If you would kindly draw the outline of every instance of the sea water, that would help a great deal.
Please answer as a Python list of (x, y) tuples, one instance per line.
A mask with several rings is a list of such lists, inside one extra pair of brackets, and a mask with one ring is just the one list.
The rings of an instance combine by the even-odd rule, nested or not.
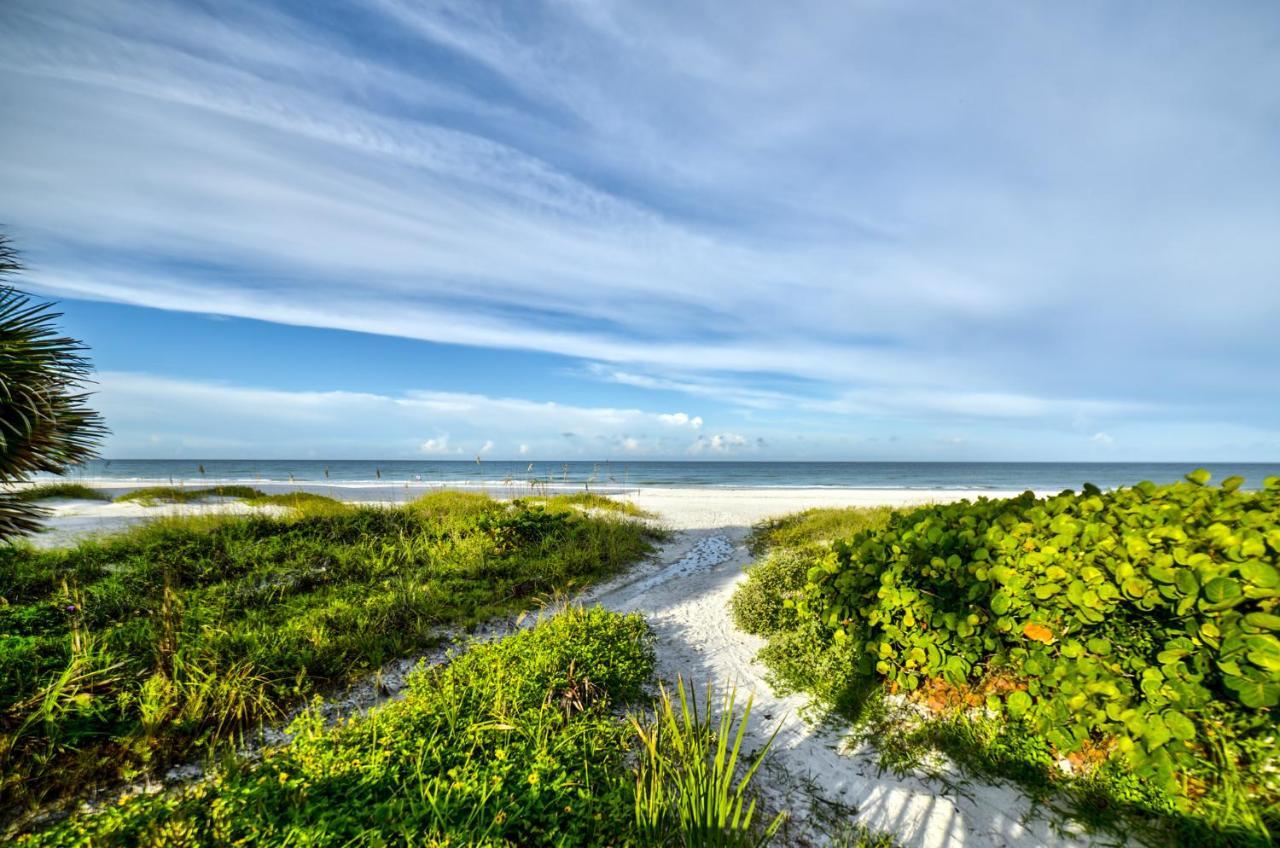
[(805, 488), (1008, 490), (1058, 491), (1079, 488), (1087, 482), (1107, 489), (1148, 480), (1158, 483), (1177, 481), (1194, 468), (1207, 467), (1218, 481), (1232, 475), (1244, 476), (1248, 488), (1260, 487), (1265, 477), (1280, 476), (1280, 463), (1122, 463), (1002, 462), (784, 462), (690, 461), (594, 462), (577, 460), (547, 461), (342, 460), (113, 459), (92, 461), (76, 468), (62, 479), (105, 481), (122, 485), (159, 482), (189, 485), (240, 484), (313, 484), (359, 488), (397, 485), (412, 488), (543, 488), (549, 491), (581, 490), (620, 491), (654, 487)]

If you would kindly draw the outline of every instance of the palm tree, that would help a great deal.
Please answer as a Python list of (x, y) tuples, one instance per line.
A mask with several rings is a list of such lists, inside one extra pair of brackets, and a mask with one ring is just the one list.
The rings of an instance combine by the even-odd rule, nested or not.
[(54, 322), (61, 316), (48, 303), (36, 302), (7, 283), (22, 267), (8, 238), (0, 233), (0, 488), (0, 542), (38, 529), (45, 510), (16, 498), (9, 487), (37, 472), (59, 473), (96, 455), (96, 446), (106, 431), (100, 416), (88, 407), (84, 385), (91, 370), (89, 361), (80, 353), (87, 348), (82, 342), (59, 335)]

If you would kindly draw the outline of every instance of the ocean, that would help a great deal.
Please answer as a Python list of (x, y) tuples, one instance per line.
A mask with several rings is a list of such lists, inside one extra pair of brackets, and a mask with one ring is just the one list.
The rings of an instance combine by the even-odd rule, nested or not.
[(1177, 481), (1194, 468), (1207, 467), (1218, 481), (1232, 475), (1244, 476), (1248, 488), (1260, 487), (1265, 477), (1280, 476), (1280, 463), (1211, 463), (911, 462), (753, 462), (731, 461), (650, 462), (369, 460), (160, 460), (113, 459), (91, 461), (63, 478), (109, 482), (123, 486), (142, 482), (278, 484), (313, 484), (356, 488), (402, 486), (415, 489), (437, 487), (508, 489), (535, 485), (553, 491), (590, 489), (603, 492), (652, 487), (813, 488), (1001, 490), (1057, 491), (1080, 488), (1086, 481), (1106, 489), (1148, 480), (1159, 483)]

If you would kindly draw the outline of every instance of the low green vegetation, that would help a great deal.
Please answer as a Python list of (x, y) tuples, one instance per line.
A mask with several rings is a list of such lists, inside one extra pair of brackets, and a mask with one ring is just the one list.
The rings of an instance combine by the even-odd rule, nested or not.
[[(587, 510), (600, 510), (616, 512), (637, 517), (653, 517), (652, 513), (642, 509), (632, 502), (589, 492), (578, 493), (554, 496), (554, 500), (562, 503), (574, 505)], [(545, 500), (547, 498), (533, 498), (534, 501)]]
[(862, 826), (852, 825), (846, 825), (827, 835), (829, 848), (901, 848), (900, 843), (889, 834), (873, 831)]
[(891, 507), (850, 507), (846, 508), (815, 508), (764, 521), (754, 527), (748, 543), (751, 552), (758, 555), (773, 549), (791, 549), (828, 546), (836, 540), (849, 538), (860, 531), (883, 528), (894, 511)]
[(107, 493), (82, 484), (70, 483), (50, 483), (34, 485), (17, 490), (13, 493), (13, 497), (19, 501), (30, 502), (52, 499), (70, 499), (108, 501), (112, 500), (111, 496)]
[(657, 531), (624, 515), (584, 511), (554, 498), (540, 503), (500, 502), (477, 494), (439, 493), (398, 508), (345, 506), (309, 500), (280, 517), (261, 514), (168, 518), (67, 549), (0, 548), (0, 775), (0, 813), (14, 823), (90, 791), (204, 755), (262, 721), (277, 721), (294, 705), (436, 643), (443, 628), (465, 626), (520, 609), (607, 576), (649, 552)]
[[(1280, 479), (1268, 479), (1260, 491), (1244, 491), (1238, 477), (1211, 487), (1207, 473), (1195, 472), (1183, 483), (1159, 487), (1149, 482), (1105, 494), (1091, 486), (1054, 497), (967, 501), (894, 514), (880, 527), (870, 526), (827, 548), (776, 548), (753, 572), (733, 605), (739, 625), (770, 639), (763, 656), (781, 687), (812, 692), (820, 703), (862, 722), (881, 746), (887, 764), (903, 768), (919, 763), (924, 751), (941, 750), (973, 772), (1014, 779), (1046, 803), (1064, 801), (1087, 824), (1117, 828), (1160, 845), (1268, 845), (1280, 827), (1280, 746), (1276, 721), (1280, 676)], [(925, 704), (933, 719), (906, 722), (886, 704), (886, 692)]]
[[(631, 716), (631, 722), (644, 746), (636, 779), (636, 834), (642, 845), (671, 845), (672, 837), (680, 834), (688, 845), (764, 845), (771, 839), (785, 819), (780, 811), (766, 825), (756, 819), (756, 803), (749, 786), (763, 760), (759, 755), (745, 769), (741, 767), (742, 745), (752, 710), (750, 697), (740, 715), (735, 708), (736, 691), (728, 690), (718, 711), (713, 708), (714, 692), (709, 682), (701, 706), (695, 693), (678, 679), (674, 696), (663, 688), (653, 717), (647, 721)], [(764, 749), (772, 745), (772, 736)]]
[(747, 789), (764, 753), (739, 761), (742, 721), (728, 695), (718, 712), (663, 698), (652, 715), (643, 705), (655, 673), (650, 631), (641, 616), (572, 608), (512, 637), (474, 646), (446, 664), (420, 670), (411, 677), (405, 697), (330, 726), (312, 709), (292, 724), (293, 740), (253, 761), (230, 759), (205, 780), (157, 795), (135, 794), (92, 815), (78, 815), (18, 840), (24, 846), (126, 846), (281, 845), (684, 846), (688, 848), (743, 848), (767, 844), (770, 829), (746, 821), (754, 804)]
[(299, 510), (311, 511), (340, 510), (344, 508), (343, 502), (327, 496), (304, 491), (293, 491), (284, 493), (270, 494), (259, 494), (245, 498), (245, 503), (252, 506), (276, 506)]
[(136, 501), (148, 505), (164, 503), (178, 504), (196, 502), (213, 498), (260, 499), (267, 497), (264, 493), (252, 487), (240, 485), (227, 485), (201, 488), (190, 488), (179, 486), (165, 486), (143, 487), (117, 496), (116, 501)]

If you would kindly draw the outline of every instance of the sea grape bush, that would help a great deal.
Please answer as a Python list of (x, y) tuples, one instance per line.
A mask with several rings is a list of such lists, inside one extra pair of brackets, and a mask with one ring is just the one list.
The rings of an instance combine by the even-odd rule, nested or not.
[[(1210, 486), (1208, 472), (1195, 471), (1184, 482), (1161, 486), (1147, 482), (1107, 493), (1087, 484), (1083, 492), (939, 505), (893, 516), (883, 530), (868, 530), (837, 544), (808, 572), (805, 593), (794, 602), (799, 616), (817, 620), (856, 658), (856, 677), (885, 679), (891, 688), (911, 690), (940, 681), (985, 699), (987, 707), (1028, 723), (1063, 754), (1097, 749), (1125, 759), (1137, 773), (1185, 797), (1187, 776), (1210, 747), (1237, 757), (1278, 756), (1264, 738), (1275, 733), (1280, 676), (1280, 478), (1268, 478), (1260, 491), (1243, 491), (1238, 476)], [(1261, 780), (1245, 791), (1269, 795), (1276, 788)], [(1258, 774), (1279, 764), (1256, 764)]]

